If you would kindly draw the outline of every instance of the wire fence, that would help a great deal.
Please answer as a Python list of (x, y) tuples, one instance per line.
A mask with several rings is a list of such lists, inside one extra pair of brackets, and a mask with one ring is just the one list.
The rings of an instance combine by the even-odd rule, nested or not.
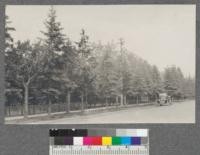
[[(51, 109), (51, 113), (61, 112), (65, 112), (67, 109), (67, 104), (65, 103), (55, 103), (50, 106), (47, 104), (29, 104), (28, 109), (28, 115), (44, 114), (49, 112), (49, 109)], [(5, 108), (5, 115), (6, 117), (19, 116), (23, 116), (24, 114), (24, 105), (22, 104), (17, 104), (13, 105), (6, 105)], [(84, 109), (100, 108), (105, 107), (118, 106), (121, 104), (119, 103), (114, 103), (111, 102), (107, 104), (103, 102), (104, 103), (98, 103), (94, 102), (93, 104), (88, 104), (84, 105)], [(157, 102), (154, 100), (138, 100), (127, 100), (126, 105), (146, 104), (148, 104), (153, 102)], [(70, 104), (70, 111), (81, 111), (81, 102), (74, 102)], [(181, 100), (173, 100), (173, 102), (180, 102), (184, 101), (183, 99)]]
[[(12, 105), (6, 105), (5, 108), (5, 115), (6, 117), (15, 116), (20, 116), (24, 115), (24, 105), (22, 104), (16, 104)], [(47, 104), (29, 104), (28, 109), (28, 114), (31, 115), (48, 113), (49, 111), (49, 105)], [(105, 107), (114, 106), (118, 106), (121, 104), (119, 103), (110, 102), (107, 104), (103, 102), (104, 103), (93, 102), (95, 103), (92, 103), (84, 105), (84, 109), (100, 108)], [(55, 104), (51, 104), (50, 109), (51, 109), (51, 113), (61, 112), (65, 112), (67, 108), (67, 104), (65, 103), (53, 103)], [(81, 102), (74, 102), (70, 104), (70, 111), (76, 111), (81, 110)], [(148, 103), (148, 101), (142, 100), (144, 101), (130, 100), (132, 101), (127, 100), (126, 104), (133, 104)]]

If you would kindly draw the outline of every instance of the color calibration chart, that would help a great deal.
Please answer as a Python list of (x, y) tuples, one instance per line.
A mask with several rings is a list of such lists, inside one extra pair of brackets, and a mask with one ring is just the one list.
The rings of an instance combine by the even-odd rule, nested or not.
[(50, 139), (50, 155), (149, 155), (149, 134), (148, 129), (50, 129), (49, 133)]

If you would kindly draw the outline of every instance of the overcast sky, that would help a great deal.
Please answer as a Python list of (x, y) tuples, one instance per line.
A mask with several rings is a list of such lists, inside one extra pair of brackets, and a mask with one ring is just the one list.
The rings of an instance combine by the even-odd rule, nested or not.
[[(118, 38), (124, 38), (126, 48), (146, 60), (151, 64), (157, 65), (161, 71), (168, 66), (175, 65), (180, 67), (186, 76), (190, 75), (195, 76), (195, 42), (196, 38), (195, 31), (195, 5), (96, 5), (98, 6), (90, 5), (86, 6), (86, 5), (69, 6), (65, 5), (66, 6), (54, 6), (57, 12), (57, 21), (59, 21), (64, 29), (63, 31), (71, 40), (76, 41), (80, 39), (80, 31), (83, 27), (89, 36), (91, 42), (97, 42), (101, 40), (103, 44), (111, 40), (118, 42)], [(28, 39), (34, 42), (38, 37), (42, 37), (41, 30), (45, 30), (44, 21), (46, 19), (50, 6), (21, 6), (6, 6), (6, 13), (12, 22), (12, 26), (16, 28), (16, 32), (11, 33), (15, 40), (24, 40)]]

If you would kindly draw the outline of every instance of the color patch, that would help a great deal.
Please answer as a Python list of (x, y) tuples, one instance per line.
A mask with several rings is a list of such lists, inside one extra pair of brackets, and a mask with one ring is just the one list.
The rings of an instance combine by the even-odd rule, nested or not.
[(92, 137), (83, 137), (83, 145), (92, 145)]
[(147, 145), (148, 143), (148, 138), (146, 137), (141, 137), (141, 144), (143, 145)]
[(86, 129), (51, 129), (49, 133), (51, 137), (81, 137), (88, 136), (88, 130)]
[(112, 145), (121, 145), (121, 138), (119, 137), (112, 137)]
[(66, 145), (65, 142), (65, 137), (54, 137), (54, 145)]
[(134, 145), (141, 145), (141, 137), (132, 137), (131, 140), (131, 144)]
[(131, 145), (131, 137), (121, 137), (121, 144), (124, 145)]
[(102, 145), (102, 137), (92, 137), (92, 145)]
[(65, 145), (73, 145), (73, 137), (65, 137), (64, 141), (65, 143)]
[(138, 129), (137, 132), (137, 137), (147, 137), (148, 135), (148, 130), (144, 129)]
[(126, 136), (126, 129), (117, 129), (116, 132), (116, 136)]
[(116, 129), (100, 129), (102, 130), (94, 129), (88, 129), (88, 136), (93, 136), (91, 137), (100, 136), (108, 136), (113, 137), (111, 136), (116, 136)]
[(73, 138), (74, 144), (75, 145), (83, 145), (83, 137), (75, 137)]
[(112, 145), (112, 137), (102, 137), (102, 145)]

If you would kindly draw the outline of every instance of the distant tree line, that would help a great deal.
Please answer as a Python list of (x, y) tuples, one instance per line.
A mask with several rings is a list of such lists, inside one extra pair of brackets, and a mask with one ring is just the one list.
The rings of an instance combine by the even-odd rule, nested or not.
[(49, 105), (48, 113), (51, 113), (51, 105), (55, 103), (66, 103), (66, 111), (69, 113), (72, 100), (81, 102), (80, 107), (82, 112), (89, 104), (94, 104), (100, 102), (107, 106), (111, 103), (122, 105), (128, 104), (132, 99), (141, 100), (142, 96), (147, 96), (149, 100), (156, 100), (158, 93), (166, 92), (173, 97), (178, 99), (183, 98), (194, 98), (195, 82), (193, 77), (184, 77), (181, 69), (175, 66), (167, 67), (162, 74), (155, 65), (151, 65), (147, 62), (126, 49), (123, 39), (119, 39), (118, 43), (111, 42), (104, 45), (101, 43), (94, 43), (90, 41), (84, 29), (81, 30), (79, 40), (75, 42), (71, 40), (62, 31), (61, 23), (56, 21), (56, 12), (52, 7), (45, 22), (46, 31), (41, 31), (43, 37), (33, 44), (29, 40), (25, 41), (14, 41), (9, 31), (15, 31), (15, 28), (11, 27), (8, 17), (6, 17), (5, 39), (5, 68), (6, 90), (6, 105), (15, 104), (23, 104), (25, 118), (28, 114), (28, 108), (29, 104), (36, 104), (41, 103)]

